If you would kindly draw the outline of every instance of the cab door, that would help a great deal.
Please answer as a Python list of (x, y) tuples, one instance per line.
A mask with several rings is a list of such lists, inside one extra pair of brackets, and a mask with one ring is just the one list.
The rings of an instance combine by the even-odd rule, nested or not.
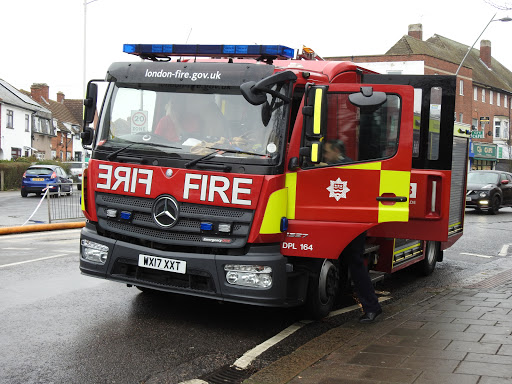
[(289, 217), (296, 220), (295, 224), (310, 222), (310, 227), (320, 222), (340, 223), (365, 223), (358, 228), (369, 228), (379, 223), (395, 221), (402, 222), (408, 221), (412, 146), (413, 104), (413, 88), (409, 86), (358, 84), (335, 84), (327, 86), (311, 86), (306, 89), (303, 114), (304, 118), (300, 156), (300, 168), (294, 175), (288, 174), (288, 187), (296, 192), (289, 206)]

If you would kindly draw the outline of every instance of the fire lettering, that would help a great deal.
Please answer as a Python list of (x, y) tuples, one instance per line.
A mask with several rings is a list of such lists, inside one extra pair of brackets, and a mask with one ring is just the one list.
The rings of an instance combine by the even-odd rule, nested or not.
[[(195, 190), (199, 191), (199, 200), (204, 201), (214, 202), (216, 197), (221, 199), (224, 204), (250, 205), (252, 204), (252, 200), (242, 199), (240, 195), (250, 195), (252, 189), (241, 187), (241, 185), (248, 185), (252, 184), (253, 180), (249, 178), (233, 178), (232, 185), (230, 179), (226, 177), (212, 175), (212, 176), (196, 174), (186, 174), (185, 178), (183, 194), (183, 199), (189, 199), (191, 191)], [(231, 202), (227, 193), (228, 193), (231, 187)]]
[[(151, 191), (153, 171), (152, 170), (136, 168), (124, 167), (120, 166), (115, 168), (111, 165), (107, 164), (99, 164), (98, 182), (96, 186), (98, 189), (113, 190), (121, 189), (125, 192), (135, 193), (138, 184), (145, 185), (145, 194), (150, 195)], [(103, 183), (100, 182), (102, 178)]]

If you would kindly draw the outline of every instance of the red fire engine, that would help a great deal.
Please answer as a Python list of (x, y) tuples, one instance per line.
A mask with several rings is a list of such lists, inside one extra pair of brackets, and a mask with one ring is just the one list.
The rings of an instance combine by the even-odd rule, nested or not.
[(83, 179), (82, 207), (88, 221), (81, 235), (80, 269), (84, 274), (121, 282), (144, 291), (158, 290), (242, 303), (285, 307), (306, 305), (313, 317), (327, 316), (346, 277), (340, 258), (342, 251), (354, 238), (367, 230), (366, 254), (369, 269), (389, 274), (416, 263), (422, 274), (430, 274), (446, 249), (462, 236), (468, 149), (468, 132), (454, 128), (455, 76), (380, 75), (350, 62), (314, 60), (294, 59), (295, 50), (282, 46), (238, 45), (124, 45), (124, 52), (150, 60), (111, 64), (106, 77), (107, 90), (101, 108), (97, 108), (98, 81), (89, 82), (85, 104), (83, 142), (93, 152)]

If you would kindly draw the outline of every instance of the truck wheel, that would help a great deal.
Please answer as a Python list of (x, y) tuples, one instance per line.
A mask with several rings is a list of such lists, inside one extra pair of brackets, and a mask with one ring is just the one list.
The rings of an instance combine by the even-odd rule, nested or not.
[(434, 241), (427, 241), (425, 248), (425, 257), (422, 261), (417, 264), (419, 273), (423, 276), (428, 276), (434, 271), (439, 255), (441, 251), (440, 246), (440, 242)]
[(339, 283), (339, 278), (338, 261), (323, 259), (315, 263), (313, 272), (310, 277), (308, 286), (308, 290), (306, 302), (306, 311), (308, 316), (316, 320), (326, 317), (330, 312), (336, 299), (338, 293)]
[(501, 200), (499, 196), (500, 195), (494, 195), (492, 199), (491, 204), (488, 209), (488, 214), (495, 215), (497, 214), (500, 208), (501, 204)]

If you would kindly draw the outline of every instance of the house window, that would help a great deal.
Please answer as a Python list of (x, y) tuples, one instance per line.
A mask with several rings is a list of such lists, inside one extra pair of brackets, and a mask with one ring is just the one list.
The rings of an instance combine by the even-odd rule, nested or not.
[(474, 100), (477, 101), (478, 97), (477, 93), (478, 95), (478, 92), (477, 87), (474, 87), (473, 90), (473, 95), (474, 93), (473, 97), (474, 95)]
[(481, 101), (485, 103), (485, 89), (482, 89), (482, 92)]
[(494, 125), (495, 125), (494, 130), (495, 132), (494, 137), (496, 138), (500, 138), (500, 128), (501, 122), (499, 120), (495, 120)]
[(478, 130), (478, 119), (474, 118), (472, 118), (472, 130)]
[(500, 98), (500, 94), (501, 93), (497, 92), (497, 106), (500, 106), (501, 105)]
[(51, 157), (54, 161), (56, 158), (56, 152), (57, 151), (53, 150), (51, 152)]
[(507, 108), (508, 108), (508, 95), (504, 95), (504, 107)]
[(509, 136), (509, 121), (505, 120), (503, 122), (503, 130), (502, 128), (501, 132), (503, 139), (508, 140)]
[(13, 111), (11, 110), (7, 110), (7, 123), (6, 127), (9, 128), (14, 128), (13, 123)]
[(12, 159), (16, 159), (20, 157), (21, 157), (21, 148), (19, 148), (11, 147), (11, 157)]
[(460, 80), (459, 85), (459, 94), (463, 96), (464, 94), (463, 80)]
[(493, 92), (494, 91), (490, 90), (490, 94), (489, 96), (491, 106), (493, 103)]
[(27, 114), (25, 114), (25, 132), (29, 132), (30, 124), (29, 125), (30, 120), (30, 116)]

